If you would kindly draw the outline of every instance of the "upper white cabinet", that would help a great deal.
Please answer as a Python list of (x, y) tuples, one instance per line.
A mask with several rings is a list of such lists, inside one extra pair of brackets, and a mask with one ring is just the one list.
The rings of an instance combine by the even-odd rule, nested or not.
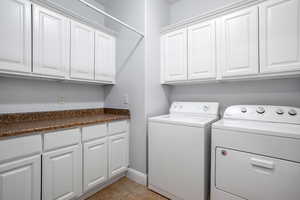
[(216, 34), (215, 21), (214, 20), (206, 22), (200, 24), (194, 25), (188, 28), (188, 80), (201, 79), (207, 79), (216, 77)]
[(247, 9), (243, 10), (224, 16), (220, 18), (218, 24), (220, 32), (220, 48), (219, 65), (222, 77), (226, 77), (257, 74), (259, 70), (258, 49), (258, 7), (252, 7)]
[(260, 5), (260, 57), (261, 71), (262, 73), (279, 72), (287, 71), (300, 70), (300, 0), (270, 0), (265, 2)]
[(165, 35), (161, 38), (161, 55), (162, 75), (162, 79), (167, 82), (172, 81), (187, 80), (187, 30), (185, 29), (181, 29), (183, 30), (178, 30)]
[(65, 76), (67, 70), (69, 65), (70, 35), (70, 21), (63, 16), (38, 6), (33, 6), (33, 44), (34, 42), (33, 49), (33, 72), (35, 73), (48, 75), (61, 76)]
[(71, 78), (86, 79), (90, 79), (88, 80), (94, 79), (94, 35), (95, 31), (92, 28), (82, 24), (72, 21), (71, 24), (71, 65), (70, 69), (71, 73), (70, 74)]
[(31, 72), (31, 5), (29, 1), (25, 0), (1, 0), (0, 3), (0, 53), (0, 70), (4, 70), (20, 72)]
[(95, 80), (99, 80), (103, 81), (114, 82), (115, 80), (115, 67), (116, 69), (115, 62), (115, 38), (107, 34), (97, 31), (96, 30), (95, 37)]
[[(222, 80), (245, 79), (249, 78), (254, 79), (278, 77), (300, 76), (300, 0), (266, 0), (262, 2), (257, 0), (250, 3), (246, 1), (241, 3), (233, 4), (211, 13), (213, 15), (218, 12), (223, 13), (225, 15), (204, 21), (202, 20), (207, 16), (200, 16), (201, 23), (195, 24), (195, 18), (186, 22), (187, 29), (176, 30), (165, 34), (161, 37), (161, 82), (167, 84), (196, 83), (200, 81)], [(178, 26), (172, 26), (177, 28), (183, 24), (178, 24)], [(191, 23), (196, 25), (189, 25)]]

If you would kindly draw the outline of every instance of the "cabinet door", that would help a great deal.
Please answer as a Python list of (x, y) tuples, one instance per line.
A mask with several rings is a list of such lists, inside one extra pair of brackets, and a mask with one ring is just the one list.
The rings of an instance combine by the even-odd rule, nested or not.
[(0, 199), (3, 200), (40, 200), (41, 178), (41, 155), (31, 157), (22, 159), (6, 163), (0, 165)]
[(262, 73), (277, 72), (300, 70), (300, 0), (271, 0), (263, 3), (260, 7), (260, 50), (261, 71)]
[(109, 177), (112, 177), (121, 173), (127, 170), (128, 164), (128, 135), (126, 132), (125, 134), (121, 134), (109, 137)]
[(164, 77), (164, 78), (166, 82), (170, 81), (174, 81), (187, 80), (187, 29), (182, 29), (184, 30), (180, 30), (169, 33), (163, 36), (161, 42), (162, 42), (161, 49), (161, 59)]
[(71, 24), (71, 75), (70, 73), (71, 78), (86, 79), (90, 79), (88, 80), (94, 79), (94, 30), (91, 28), (85, 25), (72, 21)]
[(95, 80), (103, 81), (114, 82), (115, 78), (115, 38), (104, 33), (97, 31), (96, 30), (95, 37)]
[(108, 153), (107, 138), (103, 138), (105, 139), (101, 139), (85, 143), (84, 146), (84, 156), (83, 154), (84, 160), (84, 190), (85, 192), (94, 187), (102, 183), (107, 180), (108, 164)]
[(33, 72), (41, 74), (59, 76), (64, 76), (66, 71), (68, 67), (69, 59), (69, 40), (70, 24), (69, 20), (61, 15), (40, 7), (34, 5), (33, 14), (33, 24), (34, 28), (33, 35), (34, 36), (33, 41), (34, 45), (33, 52), (34, 50), (33, 60), (34, 58), (33, 67)]
[(29, 1), (25, 0), (0, 0), (0, 36), (0, 70), (5, 70), (21, 72), (31, 72), (31, 6)]
[(219, 63), (222, 76), (225, 77), (233, 76), (252, 75), (258, 73), (258, 7), (252, 7), (251, 8), (236, 12), (225, 16), (219, 19), (220, 33), (220, 59)]
[(215, 21), (206, 22), (192, 26), (188, 28), (188, 80), (199, 79), (203, 79), (212, 78), (216, 77), (216, 38), (215, 25)]
[(81, 150), (81, 146), (77, 145), (75, 146), (69, 147), (49, 152), (43, 155), (43, 200), (68, 200), (78, 196), (81, 194), (82, 180), (82, 167)]

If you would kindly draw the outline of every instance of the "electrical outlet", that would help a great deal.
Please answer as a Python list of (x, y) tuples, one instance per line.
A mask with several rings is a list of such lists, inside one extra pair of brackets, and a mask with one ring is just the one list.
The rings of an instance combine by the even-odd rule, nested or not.
[(128, 105), (129, 103), (129, 99), (128, 94), (125, 94), (123, 97), (123, 103), (124, 105)]
[(58, 103), (61, 104), (65, 104), (65, 100), (63, 96), (59, 96), (58, 99)]

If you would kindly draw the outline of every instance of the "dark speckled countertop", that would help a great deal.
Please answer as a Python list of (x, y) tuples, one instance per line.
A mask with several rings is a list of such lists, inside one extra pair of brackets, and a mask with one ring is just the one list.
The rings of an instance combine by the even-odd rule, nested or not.
[(109, 122), (119, 120), (123, 120), (130, 119), (130, 115), (128, 110), (122, 109), (117, 109), (105, 108), (103, 109), (96, 109), (74, 110), (59, 111), (47, 112), (25, 113), (8, 114), (0, 115), (0, 138), (5, 137), (13, 136), (17, 136), (25, 134), (36, 133), (48, 131), (53, 131), (68, 128), (72, 128), (100, 123)]

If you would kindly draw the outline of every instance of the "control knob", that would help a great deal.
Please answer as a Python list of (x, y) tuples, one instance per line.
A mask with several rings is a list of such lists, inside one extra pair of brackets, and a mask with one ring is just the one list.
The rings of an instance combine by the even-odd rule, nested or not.
[(262, 107), (258, 107), (256, 111), (258, 114), (262, 114), (265, 113), (265, 109)]
[(241, 112), (244, 113), (248, 112), (247, 111), (247, 108), (243, 107), (242, 109), (241, 107)]
[(294, 109), (292, 109), (288, 111), (288, 114), (292, 116), (293, 116), (297, 115), (297, 111)]
[(283, 115), (284, 113), (284, 111), (283, 110), (279, 108), (279, 109), (276, 110), (276, 113), (279, 115)]
[(209, 106), (205, 105), (203, 107), (203, 111), (207, 112), (209, 110)]

